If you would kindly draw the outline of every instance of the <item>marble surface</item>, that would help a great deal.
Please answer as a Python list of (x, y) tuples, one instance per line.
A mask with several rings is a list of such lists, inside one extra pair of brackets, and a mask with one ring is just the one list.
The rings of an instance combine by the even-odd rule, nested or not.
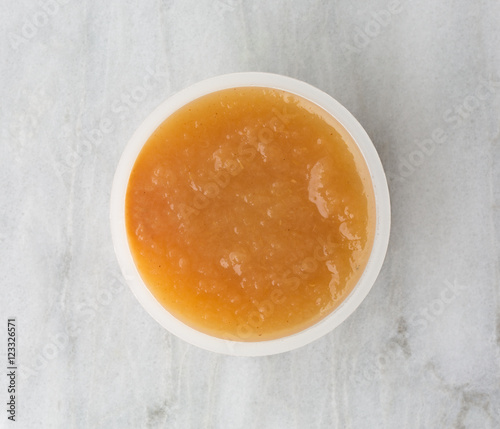
[[(16, 424), (9, 422), (5, 410), (0, 417), (0, 427), (35, 428), (426, 428), (500, 428), (499, 206), (500, 202), (500, 2), (492, 0), (396, 1), (263, 1), (224, 0), (204, 1), (43, 0), (0, 3), (1, 38), (0, 43), (0, 163), (1, 195), (0, 242), (2, 341), (0, 359), (6, 368), (6, 318), (17, 317), (19, 375)], [(192, 83), (219, 74), (240, 71), (272, 71), (305, 80), (334, 96), (358, 118), (374, 141), (388, 175), (392, 201), (392, 233), (387, 258), (375, 286), (358, 310), (334, 332), (297, 351), (264, 358), (241, 358), (218, 355), (191, 346), (167, 333), (142, 309), (122, 279), (112, 247), (108, 217), (111, 181), (121, 152), (136, 127), (163, 99)], [(7, 402), (7, 377), (0, 380), (1, 400)]]

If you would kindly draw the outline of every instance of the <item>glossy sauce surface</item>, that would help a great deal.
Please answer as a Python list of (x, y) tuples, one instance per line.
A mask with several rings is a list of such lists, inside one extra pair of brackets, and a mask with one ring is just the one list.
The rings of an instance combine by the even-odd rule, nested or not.
[(219, 337), (242, 341), (261, 341), (291, 334), (314, 324), (335, 309), (350, 292), (363, 272), (372, 247), (375, 225), (375, 209), (372, 185), (364, 159), (349, 135), (337, 121), (313, 103), (284, 91), (253, 87), (229, 89), (210, 94), (193, 101), (170, 116), (151, 136), (138, 156), (129, 180), (126, 199), (126, 226), (132, 255), (143, 280), (157, 300), (178, 319), (198, 330)]

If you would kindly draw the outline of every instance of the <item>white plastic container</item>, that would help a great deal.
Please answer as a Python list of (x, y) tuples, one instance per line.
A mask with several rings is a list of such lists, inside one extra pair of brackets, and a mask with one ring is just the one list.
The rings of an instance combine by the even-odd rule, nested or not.
[[(257, 356), (277, 354), (301, 347), (329, 333), (347, 318), (361, 303), (372, 287), (381, 269), (388, 245), (390, 229), (390, 203), (387, 183), (383, 168), (375, 148), (366, 132), (352, 115), (339, 103), (326, 93), (304, 82), (284, 76), (265, 73), (250, 72), (223, 75), (200, 82), (189, 87), (174, 95), (161, 104), (142, 124), (133, 135), (125, 149), (117, 167), (112, 187), (110, 217), (113, 242), (118, 261), (124, 276), (134, 295), (150, 315), (165, 328), (175, 335), (192, 344), (214, 352), (243, 356)], [(173, 316), (156, 300), (142, 280), (133, 260), (127, 238), (125, 222), (125, 198), (129, 177), (137, 157), (149, 137), (164, 120), (184, 105), (206, 94), (229, 88), (250, 86), (265, 87), (283, 90), (297, 95), (309, 100), (321, 107), (339, 121), (355, 141), (363, 155), (371, 175), (375, 198), (376, 214), (376, 228), (372, 252), (366, 267), (359, 281), (350, 294), (333, 312), (311, 327), (292, 335), (272, 340), (256, 342), (242, 342), (225, 340), (205, 334), (186, 325)]]

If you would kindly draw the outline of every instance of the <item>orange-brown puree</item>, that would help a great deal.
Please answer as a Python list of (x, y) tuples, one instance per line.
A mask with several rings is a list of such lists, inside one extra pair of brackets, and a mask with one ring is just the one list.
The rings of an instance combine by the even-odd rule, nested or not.
[(375, 215), (373, 191), (368, 169), (359, 151), (343, 127), (324, 111), (306, 100), (282, 91), (262, 88), (239, 88), (220, 91), (200, 98), (186, 105), (163, 122), (146, 143), (135, 163), (128, 185), (126, 201), (126, 223), (129, 243), (137, 267), (146, 285), (161, 304), (180, 320), (201, 331), (219, 337), (243, 341), (255, 341), (280, 337), (296, 332), (315, 323), (331, 312), (351, 291), (365, 267), (373, 242)]

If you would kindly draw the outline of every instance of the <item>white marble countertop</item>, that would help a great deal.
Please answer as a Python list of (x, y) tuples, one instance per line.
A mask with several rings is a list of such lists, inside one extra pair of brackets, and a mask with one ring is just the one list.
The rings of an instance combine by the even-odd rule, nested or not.
[[(16, 424), (7, 421), (7, 411), (0, 412), (0, 427), (35, 428), (388, 428), (500, 428), (500, 315), (499, 311), (500, 171), (500, 2), (492, 0), (470, 1), (271, 1), (216, 0), (212, 1), (96, 1), (44, 0), (1, 3), (0, 77), (0, 176), (2, 184), (0, 230), (2, 367), (7, 374), (7, 317), (16, 316), (17, 347)], [(329, 335), (296, 351), (264, 358), (239, 358), (214, 354), (189, 345), (167, 333), (141, 307), (123, 281), (112, 248), (108, 218), (111, 181), (122, 150), (135, 128), (165, 97), (201, 79), (237, 70), (277, 72), (304, 80), (333, 95), (357, 117), (374, 141), (389, 177), (393, 220), (389, 251), (379, 279), (365, 301), (347, 321)], [(1, 401), (7, 402), (8, 376), (0, 377)]]

